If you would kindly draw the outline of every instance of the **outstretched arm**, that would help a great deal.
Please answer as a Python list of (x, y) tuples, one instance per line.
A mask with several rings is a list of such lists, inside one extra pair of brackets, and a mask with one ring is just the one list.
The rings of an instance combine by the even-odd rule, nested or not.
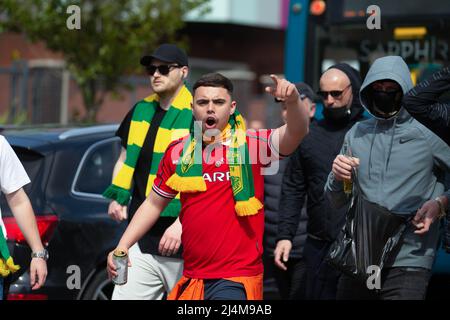
[(294, 152), (297, 147), (308, 132), (309, 128), (309, 117), (306, 105), (302, 101), (294, 84), (285, 79), (281, 79), (274, 75), (270, 75), (275, 85), (272, 87), (266, 87), (266, 91), (284, 103), (287, 107), (287, 119), (286, 124), (274, 130), (272, 137), (272, 144), (281, 155), (289, 155)]
[(118, 248), (127, 250), (139, 240), (145, 233), (149, 231), (159, 218), (160, 214), (165, 208), (171, 200), (160, 196), (151, 190), (150, 194), (137, 210), (131, 221), (123, 235), (118, 245)]
[[(160, 196), (152, 190), (146, 199), (141, 205), (136, 212), (118, 244), (116, 249), (124, 251), (128, 253), (128, 249), (135, 244), (138, 240), (142, 238), (145, 233), (149, 231), (159, 218), (160, 214), (165, 208), (171, 200)], [(117, 275), (115, 266), (112, 257), (114, 251), (111, 251), (108, 256), (107, 270), (111, 278)]]

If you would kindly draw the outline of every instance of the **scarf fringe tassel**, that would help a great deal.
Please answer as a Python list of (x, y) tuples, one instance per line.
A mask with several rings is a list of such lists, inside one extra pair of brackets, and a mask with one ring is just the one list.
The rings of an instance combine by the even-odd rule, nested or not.
[(237, 201), (235, 205), (235, 209), (238, 216), (249, 216), (257, 214), (259, 210), (263, 208), (262, 204), (257, 198), (253, 197), (246, 201)]
[(10, 273), (14, 273), (18, 271), (20, 268), (20, 266), (19, 265), (15, 265), (12, 257), (9, 257), (6, 261), (6, 263), (4, 259), (0, 259), (0, 276), (5, 277), (7, 277)]
[(197, 176), (193, 177), (180, 177), (176, 172), (167, 180), (166, 184), (175, 191), (188, 193), (201, 192), (206, 191), (206, 184), (202, 176), (198, 177)]
[(130, 201), (131, 195), (129, 191), (115, 185), (111, 185), (104, 191), (103, 196), (106, 198), (112, 199), (117, 201), (119, 204), (124, 205), (128, 205), (129, 201)]

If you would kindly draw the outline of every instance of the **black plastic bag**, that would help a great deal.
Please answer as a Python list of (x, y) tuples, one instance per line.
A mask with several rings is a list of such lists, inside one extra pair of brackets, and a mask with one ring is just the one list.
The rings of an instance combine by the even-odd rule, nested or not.
[[(374, 266), (379, 267), (373, 270), (378, 270), (378, 276), (389, 256), (396, 247), (408, 223), (412, 219), (412, 214), (394, 214), (385, 208), (369, 201), (363, 198), (357, 181), (354, 181), (351, 204), (347, 212), (345, 224), (338, 236), (331, 246), (329, 251), (325, 259), (328, 263), (343, 273), (358, 279), (365, 283), (369, 277), (374, 273), (369, 267)], [(353, 177), (357, 177), (354, 173)]]

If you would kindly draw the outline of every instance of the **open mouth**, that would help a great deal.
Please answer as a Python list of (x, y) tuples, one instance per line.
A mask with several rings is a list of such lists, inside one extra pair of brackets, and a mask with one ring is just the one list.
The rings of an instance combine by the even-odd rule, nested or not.
[(213, 117), (208, 117), (205, 122), (207, 130), (208, 129), (215, 128), (217, 121), (217, 119)]

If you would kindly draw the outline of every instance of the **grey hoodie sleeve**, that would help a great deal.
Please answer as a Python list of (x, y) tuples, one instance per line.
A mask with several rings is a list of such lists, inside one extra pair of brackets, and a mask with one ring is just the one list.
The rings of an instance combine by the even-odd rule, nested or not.
[[(332, 206), (336, 209), (343, 207), (350, 200), (348, 196), (344, 193), (343, 186), (343, 182), (336, 180), (335, 176), (334, 176), (333, 172), (330, 172), (327, 181), (325, 185), (324, 192), (325, 197), (329, 200)], [(348, 145), (348, 137), (350, 130), (345, 136), (343, 146), (346, 142)], [(343, 149), (342, 146), (339, 154), (343, 154)]]

